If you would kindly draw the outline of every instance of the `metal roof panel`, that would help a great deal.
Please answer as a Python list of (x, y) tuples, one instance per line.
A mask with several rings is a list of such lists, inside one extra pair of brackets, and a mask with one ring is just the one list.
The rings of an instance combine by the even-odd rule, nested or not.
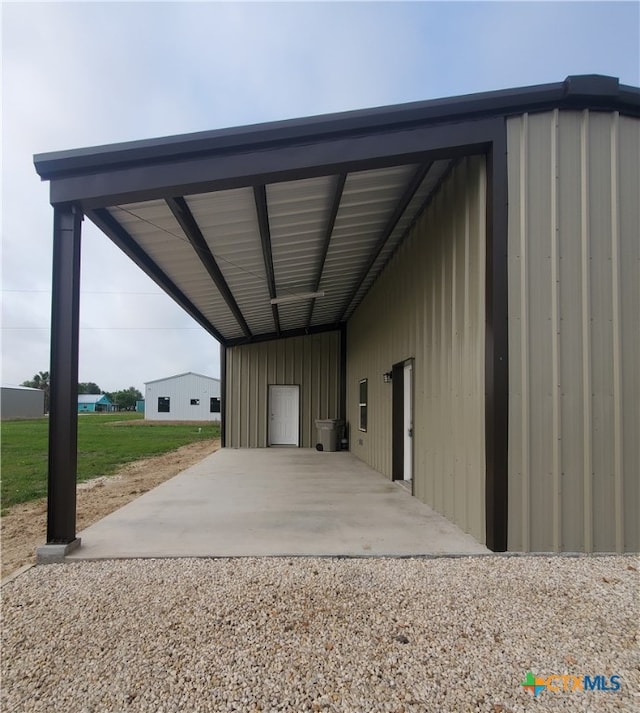
[(135, 241), (174, 283), (179, 284), (184, 293), (199, 310), (208, 318), (226, 339), (241, 336), (242, 332), (236, 320), (167, 205), (164, 201), (150, 201), (144, 203), (123, 205), (109, 209), (110, 214), (122, 225)]
[(186, 197), (186, 201), (197, 222), (204, 237), (252, 332), (257, 334), (273, 331), (274, 326), (253, 192), (250, 187)]
[(267, 185), (267, 195), (274, 270), (277, 296), (284, 296), (288, 293), (312, 291), (314, 289), (318, 266), (323, 247), (333, 184), (332, 176), (323, 176), (318, 178)]

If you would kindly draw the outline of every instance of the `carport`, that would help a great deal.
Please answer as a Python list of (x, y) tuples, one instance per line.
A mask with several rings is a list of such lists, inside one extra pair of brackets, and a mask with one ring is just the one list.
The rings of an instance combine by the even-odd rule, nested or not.
[[(588, 75), (557, 83), (288, 121), (38, 155), (35, 169), (50, 185), (54, 211), (50, 435), (47, 543), (65, 552), (77, 547), (75, 505), (80, 246), (83, 217), (93, 222), (221, 344), (221, 406), (223, 447), (314, 446), (315, 418), (341, 418), (349, 424), (349, 450), (391, 480), (410, 480), (415, 495), (494, 550), (622, 550), (636, 547), (637, 452), (622, 432), (638, 423), (632, 387), (638, 348), (622, 336), (633, 331), (636, 315), (619, 296), (635, 286), (634, 263), (639, 92), (611, 77)], [(297, 420), (273, 436), (274, 395), (284, 388)], [(603, 431), (597, 408), (613, 392), (616, 414)], [(608, 214), (612, 259), (594, 237), (601, 234)], [(582, 352), (582, 376), (561, 360)], [(548, 343), (548, 368), (538, 370), (538, 349)], [(597, 346), (610, 339), (616, 364)], [(606, 195), (613, 199), (603, 206), (589, 198)], [(562, 251), (573, 251), (574, 259), (561, 261)], [(592, 387), (592, 374), (607, 376)]]
[[(227, 350), (239, 346), (338, 331), (341, 351), (336, 412), (325, 416), (346, 417), (346, 325), (349, 318), (458, 158), (471, 155), (486, 156), (492, 181), (487, 258), (489, 267), (487, 329), (493, 336), (485, 346), (488, 390), (506, 388), (506, 255), (505, 134), (502, 113), (522, 99), (509, 91), (484, 95), (421, 103), (35, 156), (36, 170), (51, 186), (51, 202), (54, 208), (50, 443), (47, 542), (73, 549), (76, 541), (75, 495), (77, 451), (75, 389), (77, 383), (81, 224), (85, 216), (96, 225), (221, 344), (223, 447), (228, 443), (227, 425), (234, 414), (226, 379)], [(491, 547), (504, 550), (505, 470), (506, 401), (489, 399), (486, 444), (487, 462), (488, 541)], [(530, 97), (544, 99), (545, 91), (529, 90)]]

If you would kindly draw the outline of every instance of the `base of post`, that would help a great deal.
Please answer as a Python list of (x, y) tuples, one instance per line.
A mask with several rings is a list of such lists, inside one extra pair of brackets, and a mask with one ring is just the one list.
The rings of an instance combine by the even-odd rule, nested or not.
[(40, 546), (36, 549), (36, 564), (45, 564), (60, 563), (64, 562), (65, 556), (70, 553), (79, 548), (81, 543), (81, 538), (75, 538), (72, 542), (64, 544), (47, 544)]

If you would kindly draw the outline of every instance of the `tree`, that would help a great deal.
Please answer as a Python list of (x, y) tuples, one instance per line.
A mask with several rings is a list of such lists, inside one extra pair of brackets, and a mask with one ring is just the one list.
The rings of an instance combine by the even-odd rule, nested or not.
[(107, 394), (113, 403), (117, 405), (120, 410), (135, 410), (136, 401), (143, 399), (143, 395), (139, 390), (132, 386), (127, 389), (118, 391)]
[(92, 394), (96, 395), (104, 393), (97, 384), (93, 382), (80, 382), (78, 385), (78, 394)]
[(23, 386), (42, 390), (44, 393), (44, 405), (45, 413), (49, 412), (50, 381), (50, 376), (48, 371), (40, 371), (30, 380), (26, 381), (21, 384)]

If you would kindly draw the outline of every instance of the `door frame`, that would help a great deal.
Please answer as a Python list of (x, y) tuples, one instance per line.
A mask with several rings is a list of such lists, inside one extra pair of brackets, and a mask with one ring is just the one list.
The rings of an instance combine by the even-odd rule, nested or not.
[[(266, 415), (267, 421), (267, 447), (300, 447), (301, 439), (301, 391), (300, 384), (267, 384), (267, 411)], [(271, 444), (271, 391), (272, 387), (280, 387), (295, 388), (297, 391), (297, 415), (296, 444)]]
[[(413, 446), (414, 434), (414, 389), (413, 385), (415, 376), (414, 373), (414, 359), (409, 359), (404, 362), (403, 373), (404, 407), (403, 412), (403, 424), (404, 430), (403, 437), (404, 449), (403, 447), (404, 458), (403, 479), (413, 482), (414, 468), (414, 450)], [(406, 478), (408, 471), (411, 477)]]
[[(404, 480), (404, 374), (405, 364), (412, 364), (412, 388), (411, 392), (412, 410), (412, 421), (415, 425), (415, 359), (411, 357), (392, 365), (392, 481)], [(411, 483), (411, 491), (414, 495), (415, 485), (415, 427), (412, 442), (412, 455), (413, 469)]]

